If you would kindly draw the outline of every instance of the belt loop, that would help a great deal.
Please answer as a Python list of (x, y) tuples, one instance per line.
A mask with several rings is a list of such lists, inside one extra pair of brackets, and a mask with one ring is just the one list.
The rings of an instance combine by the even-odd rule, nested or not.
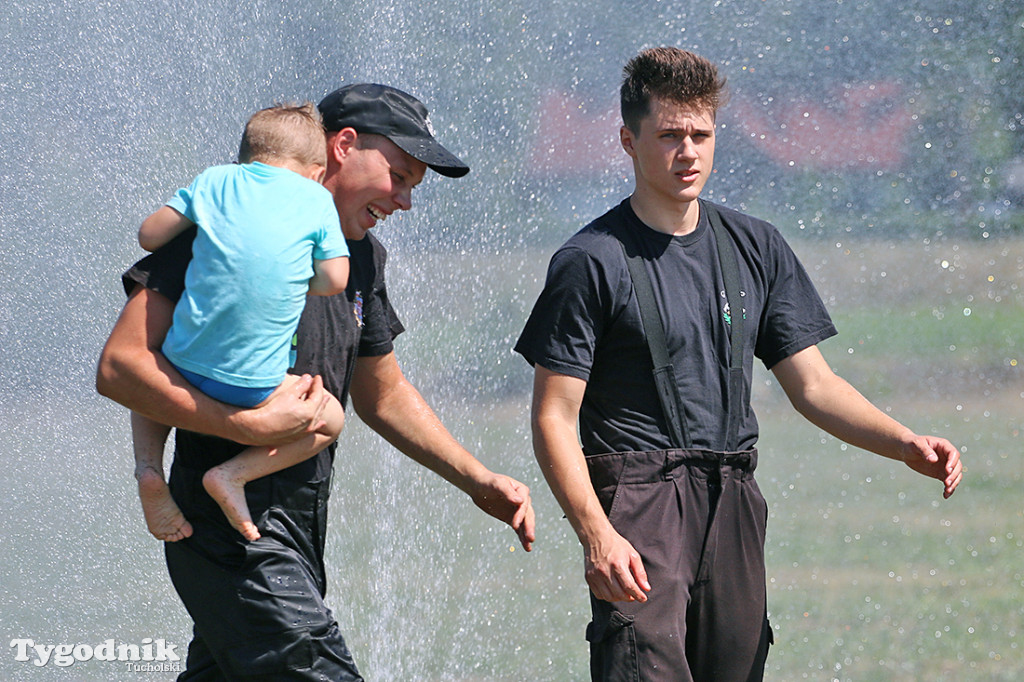
[(666, 451), (663, 455), (663, 460), (661, 470), (661, 479), (664, 481), (673, 481), (676, 477), (676, 473), (681, 467), (676, 463), (671, 460), (671, 451)]

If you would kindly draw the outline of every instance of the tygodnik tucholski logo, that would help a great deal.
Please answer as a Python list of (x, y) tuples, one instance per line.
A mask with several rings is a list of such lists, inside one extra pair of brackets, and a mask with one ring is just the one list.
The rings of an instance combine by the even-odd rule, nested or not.
[(94, 644), (86, 643), (62, 644), (39, 643), (27, 638), (11, 639), (10, 646), (14, 651), (14, 660), (40, 667), (51, 665), (63, 668), (87, 661), (101, 661), (117, 663), (134, 672), (181, 672), (181, 659), (176, 651), (177, 645), (169, 644), (163, 639), (144, 638), (138, 643), (115, 642), (113, 638)]

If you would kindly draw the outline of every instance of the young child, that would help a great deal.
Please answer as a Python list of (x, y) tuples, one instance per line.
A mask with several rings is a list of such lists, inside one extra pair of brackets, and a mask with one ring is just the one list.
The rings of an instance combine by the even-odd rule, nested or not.
[[(198, 227), (183, 291), (161, 351), (188, 381), (212, 398), (241, 407), (261, 406), (299, 379), (289, 374), (291, 345), (307, 294), (327, 296), (341, 293), (349, 280), (348, 250), (331, 195), (320, 183), (326, 171), (325, 135), (318, 110), (312, 104), (278, 105), (257, 112), (248, 120), (239, 150), (239, 164), (210, 167), (143, 222), (138, 234), (141, 247), (154, 251), (194, 224)], [(333, 396), (324, 412), (325, 428), (272, 450), (266, 447), (251, 447), (205, 473), (203, 486), (223, 510), (232, 526), (251, 542), (261, 537), (245, 503), (245, 483), (286, 468), (315, 455), (337, 438), (345, 420), (341, 405)], [(174, 542), (192, 534), (192, 528), (175, 504), (163, 475), (163, 449), (170, 428), (133, 412), (132, 429), (139, 493), (148, 527), (156, 538)]]

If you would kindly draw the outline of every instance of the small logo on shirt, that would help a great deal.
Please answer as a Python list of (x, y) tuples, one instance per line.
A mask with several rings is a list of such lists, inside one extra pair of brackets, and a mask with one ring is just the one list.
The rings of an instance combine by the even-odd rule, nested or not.
[(353, 302), (353, 310), (358, 327), (362, 328), (364, 323), (363, 320), (363, 299), (361, 291), (357, 290)]
[[(720, 292), (720, 296), (723, 300), (723, 308), (722, 306), (723, 317), (727, 325), (731, 326), (732, 322), (731, 309), (728, 301), (726, 292), (724, 290)], [(744, 306), (742, 319), (747, 319), (746, 310)], [(745, 291), (740, 291), (740, 296), (745, 297), (746, 293)]]

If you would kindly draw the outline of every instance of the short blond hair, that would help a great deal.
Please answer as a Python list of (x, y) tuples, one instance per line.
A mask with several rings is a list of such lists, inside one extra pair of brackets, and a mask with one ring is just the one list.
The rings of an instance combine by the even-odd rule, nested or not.
[(238, 153), (239, 163), (284, 161), (290, 159), (305, 165), (316, 165), (326, 166), (326, 149), (325, 134), (320, 113), (313, 103), (281, 103), (258, 111), (247, 122)]

